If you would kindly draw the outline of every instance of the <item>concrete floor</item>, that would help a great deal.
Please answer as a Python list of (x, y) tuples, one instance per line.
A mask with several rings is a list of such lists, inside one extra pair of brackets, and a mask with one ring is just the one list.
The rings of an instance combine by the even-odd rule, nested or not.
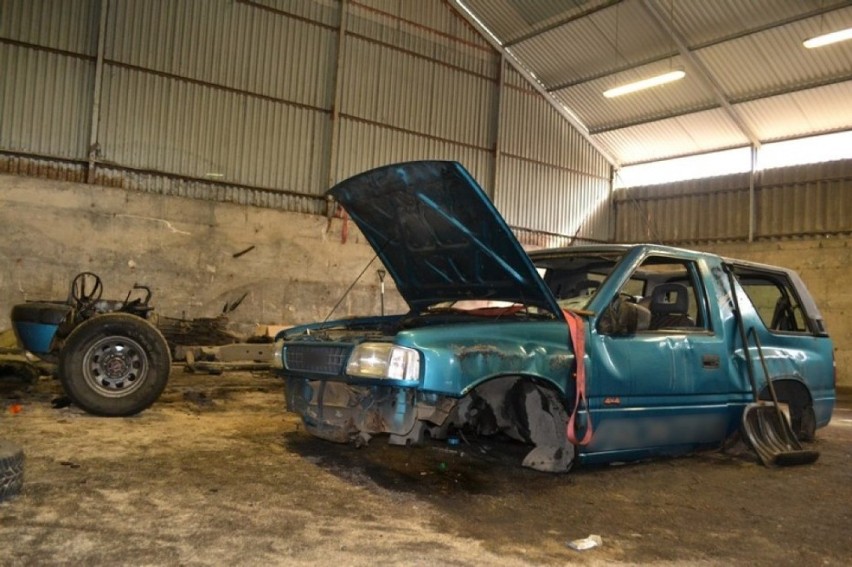
[[(816, 465), (772, 470), (761, 468), (744, 448), (628, 465), (580, 469), (559, 477), (518, 468), (513, 461), (524, 453), (511, 445), (473, 442), (456, 450), (441, 444), (420, 448), (389, 447), (377, 438), (365, 449), (329, 444), (307, 436), (294, 415), (284, 412), (281, 382), (265, 374), (231, 373), (221, 376), (185, 374), (175, 367), (169, 387), (160, 402), (138, 417), (117, 419), (95, 418), (75, 408), (54, 409), (49, 402), (60, 395), (58, 384), (45, 378), (29, 389), (0, 382), (0, 436), (25, 447), (26, 478), (22, 494), (0, 505), (0, 565), (98, 564), (169, 565), (331, 565), (513, 565), (621, 563), (847, 565), (852, 563), (852, 541), (848, 536), (852, 514), (852, 411), (838, 410), (831, 426), (819, 431), (816, 447), (823, 453)], [(565, 543), (594, 533), (601, 535), (603, 546), (583, 553), (570, 550)]]

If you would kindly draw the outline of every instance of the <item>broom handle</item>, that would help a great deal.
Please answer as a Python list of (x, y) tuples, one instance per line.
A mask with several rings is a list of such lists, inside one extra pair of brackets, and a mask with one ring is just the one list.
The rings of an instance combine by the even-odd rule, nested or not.
[(742, 318), (735, 285), (735, 279), (732, 268), (727, 264), (723, 264), (724, 270), (727, 272), (735, 317), (740, 336), (742, 341), (745, 354), (748, 376), (752, 389), (755, 402), (759, 402), (759, 392), (757, 388), (747, 335)]

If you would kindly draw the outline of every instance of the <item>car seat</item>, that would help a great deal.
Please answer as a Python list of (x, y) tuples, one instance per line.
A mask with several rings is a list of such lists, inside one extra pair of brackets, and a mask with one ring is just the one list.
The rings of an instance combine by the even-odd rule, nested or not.
[(674, 328), (695, 327), (695, 323), (688, 315), (689, 293), (687, 287), (681, 284), (673, 283), (664, 283), (656, 286), (653, 290), (650, 305), (651, 316), (650, 329)]

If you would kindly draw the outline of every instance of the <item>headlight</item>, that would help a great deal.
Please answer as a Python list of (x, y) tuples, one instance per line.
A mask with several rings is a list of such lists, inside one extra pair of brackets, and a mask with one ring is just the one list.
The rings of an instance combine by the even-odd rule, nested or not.
[(280, 339), (276, 341), (275, 340), (272, 355), (271, 368), (282, 369), (284, 368), (283, 354), (284, 340)]
[(419, 379), (420, 369), (420, 354), (415, 350), (386, 343), (362, 343), (356, 347), (350, 355), (346, 370), (348, 375), (372, 378), (383, 378), (415, 381)]

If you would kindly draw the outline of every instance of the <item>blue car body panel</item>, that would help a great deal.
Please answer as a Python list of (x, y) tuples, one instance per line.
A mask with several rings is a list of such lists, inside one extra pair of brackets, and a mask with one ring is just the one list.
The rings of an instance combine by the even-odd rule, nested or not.
[(18, 340), (25, 350), (38, 355), (46, 355), (52, 351), (54, 340), (60, 327), (66, 320), (72, 308), (65, 303), (53, 302), (31, 302), (13, 306), (11, 317), (11, 321)]
[(40, 323), (24, 322), (18, 322), (15, 326), (15, 331), (22, 346), (26, 350), (35, 354), (46, 354), (50, 352), (52, 343), (58, 329), (58, 325)]
[[(345, 320), (291, 328), (278, 336), (283, 362), (279, 373), (287, 379), (288, 405), (319, 433), (338, 426), (349, 430), (329, 438), (346, 441), (356, 431), (408, 436), (417, 419), (439, 428), (441, 419), (452, 419), (459, 403), (499, 380), (523, 379), (554, 392), (567, 412), (577, 412), (577, 422), (594, 427), (591, 443), (575, 447), (580, 462), (606, 462), (680, 453), (721, 443), (739, 428), (744, 407), (755, 400), (748, 378), (747, 357), (738, 330), (726, 269), (733, 262), (715, 255), (657, 245), (619, 245), (569, 248), (526, 254), (485, 194), (460, 165), (449, 162), (416, 162), (376, 169), (340, 183), (329, 192), (342, 203), (381, 258), (412, 311), (406, 316)], [(744, 327), (757, 330), (772, 380), (799, 385), (809, 398), (818, 428), (829, 423), (834, 404), (833, 349), (819, 313), (797, 276), (789, 270), (740, 262), (741, 270), (784, 276), (798, 291), (810, 331), (793, 333), (770, 331), (739, 282), (736, 286)], [(698, 295), (694, 311), (703, 324), (696, 328), (614, 334), (601, 331), (611, 305), (637, 269), (650, 257), (685, 263)], [(574, 408), (576, 362), (567, 323), (556, 296), (536, 269), (537, 261), (583, 255), (617, 258), (582, 311), (585, 321), (586, 407)], [(347, 374), (346, 362), (359, 344), (380, 341), (418, 352), (420, 372), (416, 380), (373, 379)], [(532, 312), (485, 316), (472, 310), (472, 316), (429, 314), (434, 304), (466, 300), (501, 300), (533, 307)], [(335, 353), (336, 363), (318, 368), (292, 367), (287, 357), (294, 353)], [(767, 382), (758, 364), (754, 371), (760, 390)], [(336, 404), (337, 423), (322, 407)], [(750, 360), (758, 360), (757, 348), (749, 346)]]

